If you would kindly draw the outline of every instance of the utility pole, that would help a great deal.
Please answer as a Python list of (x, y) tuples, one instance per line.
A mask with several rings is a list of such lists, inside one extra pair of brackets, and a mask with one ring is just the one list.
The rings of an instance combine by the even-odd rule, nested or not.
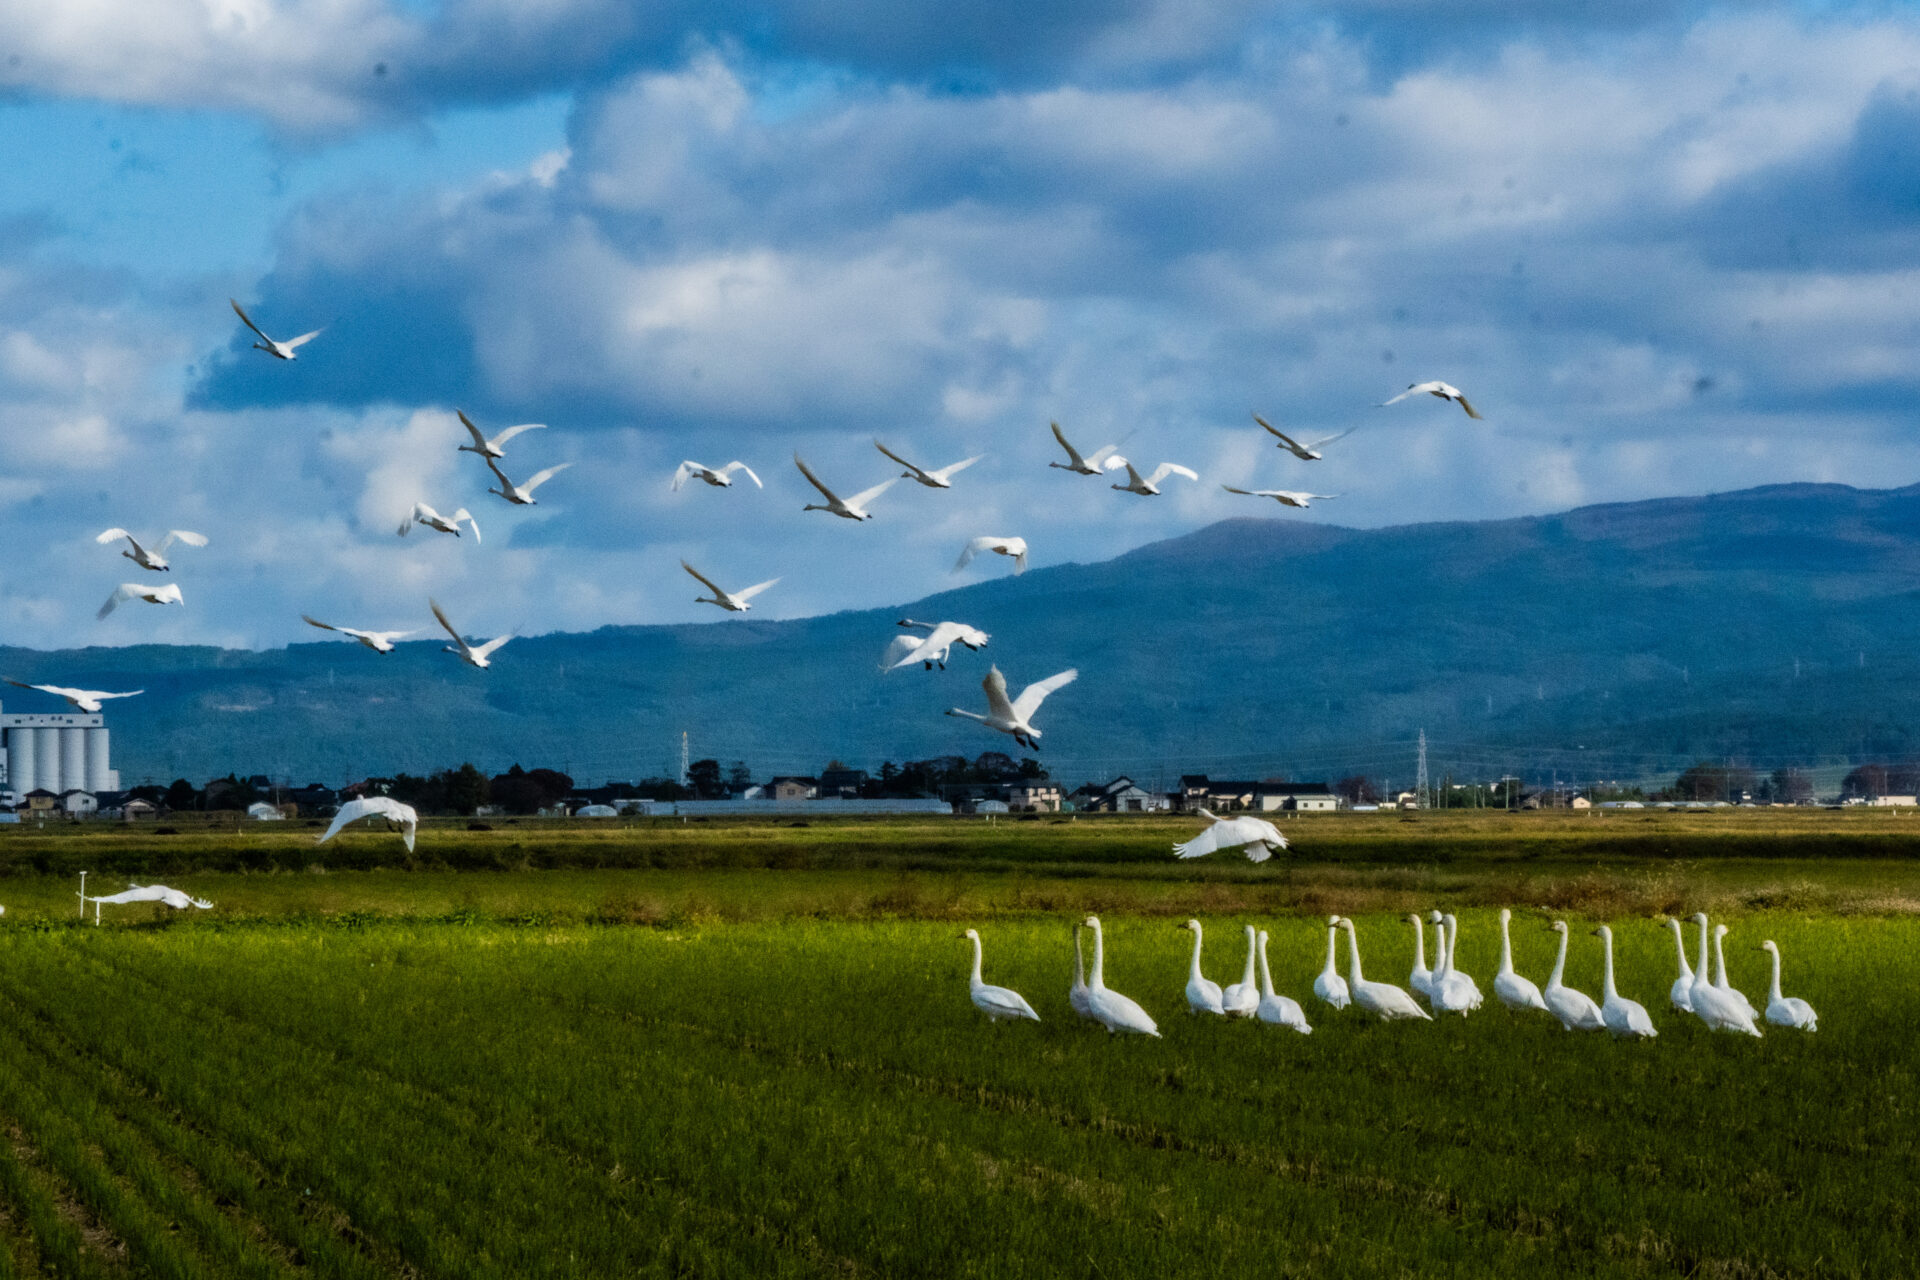
[(687, 786), (689, 781), (689, 749), (687, 732), (683, 730), (680, 757), (679, 782), (683, 788)]
[(1419, 731), (1418, 748), (1416, 794), (1416, 806), (1422, 809), (1429, 807), (1428, 797), (1429, 781), (1426, 737), (1423, 728)]

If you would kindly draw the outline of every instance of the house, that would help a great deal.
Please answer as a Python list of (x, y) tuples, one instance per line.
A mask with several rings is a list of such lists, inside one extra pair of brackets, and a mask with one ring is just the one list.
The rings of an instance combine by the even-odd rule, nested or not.
[(158, 805), (143, 799), (133, 798), (125, 801), (119, 808), (119, 816), (128, 822), (158, 819), (160, 810)]
[(1142, 789), (1128, 777), (1122, 776), (1103, 784), (1087, 784), (1076, 790), (1072, 797), (1077, 808), (1085, 812), (1139, 812), (1164, 811), (1171, 807), (1168, 799)]
[(1007, 784), (984, 782), (941, 783), (938, 789), (942, 800), (951, 805), (954, 813), (965, 815), (983, 811), (981, 805), (991, 803), (1003, 806), (998, 812), (1007, 812), (1010, 788)]
[(1261, 784), (1256, 791), (1257, 807), (1263, 811), (1314, 812), (1333, 812), (1339, 808), (1340, 799), (1326, 783), (1289, 783), (1285, 784)]
[(53, 792), (43, 788), (37, 788), (27, 793), (22, 799), (18, 808), (26, 814), (42, 817), (56, 813), (60, 806), (60, 797)]
[(1060, 812), (1064, 798), (1061, 786), (1049, 781), (1026, 781), (1007, 787), (1006, 802), (1009, 809), (1016, 812)]
[(1920, 806), (1920, 798), (1913, 795), (1884, 795), (1873, 798), (1869, 804), (1874, 807), (1913, 807)]
[(788, 776), (776, 776), (766, 784), (766, 792), (775, 802), (785, 802), (811, 800), (819, 796), (819, 781), (810, 777)]
[(97, 812), (99, 805), (97, 798), (93, 793), (79, 789), (69, 789), (62, 792), (59, 798), (59, 809), (70, 817), (89, 816)]
[(1225, 812), (1256, 807), (1256, 796), (1263, 785), (1250, 781), (1213, 781), (1206, 775), (1182, 775), (1179, 793), (1181, 808), (1190, 812), (1204, 807), (1214, 812)]

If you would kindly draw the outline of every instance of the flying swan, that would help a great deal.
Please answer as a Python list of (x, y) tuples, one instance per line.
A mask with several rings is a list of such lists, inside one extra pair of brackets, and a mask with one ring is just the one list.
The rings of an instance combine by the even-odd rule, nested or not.
[(1273, 853), (1288, 848), (1288, 840), (1274, 825), (1262, 819), (1246, 816), (1224, 819), (1203, 807), (1196, 812), (1210, 821), (1212, 825), (1187, 842), (1175, 844), (1173, 850), (1178, 858), (1187, 859), (1205, 856), (1221, 849), (1243, 847), (1249, 860), (1256, 863), (1267, 861)]
[(443, 647), (445, 652), (458, 654), (462, 660), (479, 669), (486, 669), (490, 664), (490, 656), (513, 637), (512, 633), (493, 639), (479, 646), (470, 646), (448, 620), (436, 602), (430, 598), (430, 606), (435, 617), (452, 638), (455, 644)]
[(130, 884), (128, 889), (112, 895), (89, 898), (85, 900), (104, 905), (117, 905), (155, 900), (175, 909), (195, 908), (210, 909), (213, 904), (207, 900), (194, 898), (182, 891), (158, 884), (143, 886)]
[(989, 634), (965, 624), (949, 621), (931, 624), (904, 619), (897, 623), (899, 627), (927, 631), (925, 636), (901, 635), (893, 637), (880, 667), (884, 673), (920, 662), (927, 671), (937, 666), (944, 670), (952, 644), (958, 643), (969, 650), (978, 651), (989, 642)]
[(1082, 475), (1100, 475), (1108, 458), (1119, 448), (1118, 443), (1107, 445), (1084, 457), (1066, 440), (1057, 422), (1049, 423), (1055, 438), (1068, 455), (1069, 462), (1049, 462), (1049, 467), (1068, 470)]
[(331, 625), (303, 614), (301, 619), (311, 626), (345, 635), (377, 653), (386, 654), (395, 650), (394, 640), (416, 634), (416, 629), (378, 632)]
[(823, 485), (796, 453), (794, 457), (796, 465), (803, 475), (827, 500), (826, 504), (805, 504), (803, 511), (822, 510), (841, 517), (858, 521), (873, 518), (867, 507), (869, 503), (897, 483), (902, 477), (896, 476), (844, 500)]
[(1458, 389), (1445, 382), (1438, 380), (1412, 384), (1404, 391), (1382, 403), (1379, 407), (1386, 407), (1418, 394), (1425, 393), (1443, 400), (1459, 404), (1468, 417), (1477, 420), (1483, 418), (1470, 404)]
[(1040, 732), (1029, 722), (1049, 694), (1077, 680), (1077, 669), (1070, 669), (1025, 687), (1017, 699), (1009, 701), (1005, 677), (994, 664), (982, 684), (990, 711), (985, 715), (956, 708), (949, 709), (946, 714), (975, 720), (994, 730), (1008, 734), (1026, 748), (1037, 751)]
[(492, 458), (482, 455), (489, 468), (500, 482), (500, 488), (489, 487), (487, 491), (497, 495), (516, 505), (536, 505), (533, 492), (553, 476), (574, 464), (568, 462), (549, 467), (535, 474), (523, 485), (516, 485), (501, 471)]
[(1343, 439), (1357, 428), (1353, 428), (1303, 444), (1280, 431), (1256, 413), (1252, 415), (1255, 422), (1278, 440), (1280, 447), (1303, 461), (1320, 460), (1324, 455), (1319, 451), (1325, 446)]
[(1301, 491), (1269, 490), (1247, 490), (1223, 484), (1222, 489), (1233, 494), (1273, 499), (1281, 505), (1294, 508), (1307, 509), (1313, 501), (1331, 500), (1342, 496), (1318, 494)]
[(47, 685), (35, 685), (8, 678), (5, 683), (21, 688), (45, 692), (64, 699), (79, 711), (91, 713), (102, 712), (102, 700), (125, 698), (140, 695), (144, 690), (117, 693), (85, 690)]
[(952, 571), (957, 573), (965, 569), (976, 556), (984, 552), (990, 552), (1011, 558), (1014, 562), (1016, 576), (1024, 572), (1027, 565), (1028, 545), (1024, 538), (1010, 537), (981, 536), (971, 540), (963, 550)]
[(266, 335), (248, 316), (236, 301), (230, 298), (231, 307), (245, 325), (259, 337), (260, 341), (252, 344), (253, 349), (261, 350), (276, 358), (288, 361), (296, 359), (295, 350), (319, 335), (324, 329), (317, 329), (284, 342), (277, 342)]
[(937, 470), (926, 470), (908, 461), (891, 451), (875, 438), (873, 443), (882, 454), (907, 469), (900, 478), (912, 479), (926, 487), (940, 489), (951, 488), (950, 477), (980, 460), (986, 455), (977, 455)]
[(1108, 471), (1126, 468), (1129, 483), (1111, 485), (1112, 489), (1144, 496), (1156, 496), (1162, 492), (1158, 486), (1170, 475), (1179, 475), (1193, 481), (1198, 481), (1199, 477), (1193, 470), (1177, 463), (1164, 462), (1158, 466), (1148, 478), (1143, 478), (1130, 461), (1123, 457), (1116, 456), (1109, 459), (1105, 465)]
[(104, 619), (126, 600), (139, 599), (152, 604), (184, 604), (181, 589), (177, 583), (170, 582), (164, 585), (151, 587), (136, 583), (122, 583), (110, 596), (97, 612), (97, 619)]
[(732, 472), (740, 471), (753, 481), (757, 488), (765, 488), (757, 474), (744, 462), (736, 460), (718, 468), (711, 468), (687, 459), (681, 463), (674, 474), (671, 488), (677, 492), (689, 478), (697, 479), (713, 487), (732, 487)]
[(487, 459), (501, 458), (505, 456), (502, 446), (516, 436), (531, 430), (546, 429), (546, 424), (540, 423), (519, 424), (505, 429), (489, 440), (462, 410), (456, 409), (456, 416), (472, 437), (473, 444), (459, 446), (458, 451), (473, 452)]
[(122, 537), (128, 541), (130, 548), (120, 553), (145, 569), (162, 572), (169, 571), (170, 565), (165, 556), (166, 551), (176, 542), (195, 547), (208, 546), (208, 538), (193, 531), (171, 530), (152, 548), (143, 547), (128, 531), (116, 527), (104, 531), (96, 536), (95, 542), (104, 545)]
[(476, 521), (465, 507), (458, 508), (451, 516), (443, 516), (434, 509), (423, 502), (417, 502), (398, 527), (398, 534), (405, 537), (416, 523), (438, 531), (461, 537), (460, 526), (463, 521), (471, 528), (476, 544), (481, 542), (481, 534)]
[(780, 581), (778, 577), (745, 588), (736, 593), (726, 592), (682, 559), (682, 568), (714, 593), (712, 597), (695, 597), (696, 602), (712, 603), (730, 612), (744, 612), (751, 608), (749, 601), (755, 596)]
[(418, 822), (417, 812), (411, 807), (386, 796), (377, 795), (352, 800), (340, 806), (329, 827), (316, 843), (324, 844), (348, 825), (363, 818), (383, 817), (393, 824), (399, 824), (408, 852), (414, 851)]

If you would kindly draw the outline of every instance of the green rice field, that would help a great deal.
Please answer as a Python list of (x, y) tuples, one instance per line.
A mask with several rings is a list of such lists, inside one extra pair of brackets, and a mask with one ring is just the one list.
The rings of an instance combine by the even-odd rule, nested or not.
[[(863, 1276), (1508, 1275), (1899, 1276), (1919, 1258), (1920, 862), (1903, 845), (1810, 858), (1819, 831), (1746, 825), (1721, 856), (1670, 857), (1694, 827), (1653, 828), (1643, 847), (1596, 846), (1543, 822), (1538, 857), (1513, 844), (1512, 830), (1421, 817), (1405, 861), (1382, 855), (1394, 831), (1340, 833), (1365, 856), (1189, 865), (1148, 855), (1177, 824), (1006, 827), (778, 831), (596, 832), (590, 858), (561, 829), (426, 830), (410, 866), (391, 836), (352, 834), (292, 870), (299, 832), (274, 833), (263, 870), (250, 833), (0, 833), (0, 1272), (67, 1276)], [(1544, 983), (1558, 915), (1576, 924), (1568, 981), (1599, 995), (1598, 921), (1614, 925), (1622, 989), (1652, 1011), (1660, 1039), (1624, 1044), (1490, 1006), (1463, 1020), (1382, 1026), (1312, 1001), (1330, 909), (1355, 915), (1370, 978), (1405, 982), (1413, 944), (1398, 912), (1437, 904), (1460, 912), (1460, 962), (1490, 993), (1501, 903), (1513, 905), (1518, 968)], [(1820, 1010), (1820, 1032), (1717, 1037), (1665, 1006), (1674, 955), (1659, 915), (1702, 907), (1726, 921), (1734, 981), (1765, 1003), (1764, 937), (1781, 944), (1788, 988)], [(1270, 928), (1276, 985), (1307, 1005), (1313, 1036), (1182, 1013), (1191, 914), (1207, 923), (1209, 976), (1237, 980), (1243, 923)], [(1072, 921), (1091, 909), (1106, 922), (1108, 980), (1160, 1019), (1163, 1039), (1113, 1038), (1068, 1012)], [(142, 904), (82, 924), (67, 852), (95, 860), (90, 893), (171, 838), (171, 882), (217, 903), (189, 916)], [(1044, 1021), (990, 1026), (967, 1002), (968, 926), (984, 935), (987, 979), (1024, 991)], [(1883, 837), (1830, 816), (1838, 845)], [(756, 858), (754, 840), (804, 851)]]

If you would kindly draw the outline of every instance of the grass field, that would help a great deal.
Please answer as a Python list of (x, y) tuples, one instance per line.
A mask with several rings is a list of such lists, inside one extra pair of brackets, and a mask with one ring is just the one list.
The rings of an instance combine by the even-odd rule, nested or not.
[[(564, 850), (565, 831), (427, 832), (418, 871), (191, 872), (178, 881), (218, 905), (192, 917), (126, 907), (102, 929), (76, 922), (73, 878), (32, 873), (33, 842), (81, 845), (105, 867), (133, 860), (105, 832), (0, 835), (0, 1009), (0, 1272), (70, 1276), (1167, 1275), (1905, 1275), (1920, 1248), (1920, 1046), (1920, 859), (1807, 857), (1803, 830), (1781, 852), (1750, 826), (1723, 857), (1674, 861), (1653, 845), (1690, 835), (1677, 823), (1634, 852), (1548, 831), (1539, 857), (1482, 845), (1502, 833), (1423, 820), (1417, 835), (1450, 856), (1191, 866), (1134, 856), (1170, 831), (1084, 823), (1118, 852), (1108, 860), (1045, 847), (1060, 828), (1023, 827), (1024, 847), (978, 825), (928, 850), (908, 825), (808, 831), (803, 866), (776, 870), (742, 853), (756, 833), (722, 830), (704, 855), (692, 834), (599, 833), (601, 869), (452, 871), (432, 846), (469, 838), (477, 861), (518, 839)], [(1380, 1026), (1311, 1002), (1329, 908), (1357, 914), (1369, 976), (1405, 981), (1411, 934), (1392, 914), (1413, 905), (1461, 906), (1461, 963), (1490, 988), (1499, 901), (1513, 903), (1519, 968), (1544, 981), (1553, 913), (1615, 924), (1623, 988), (1654, 1012), (1660, 1040), (1623, 1045), (1489, 1007), (1463, 1022)], [(1716, 1038), (1664, 1007), (1673, 953), (1653, 914), (1699, 903), (1726, 915), (1735, 981), (1764, 1000), (1763, 937), (1783, 946), (1788, 986), (1820, 1009), (1819, 1033)], [(1238, 978), (1240, 923), (1270, 927), (1276, 983), (1308, 1004), (1313, 1037), (1180, 1014), (1189, 936), (1173, 927), (1189, 913), (1208, 923), (1210, 976)], [(1114, 1040), (1067, 1013), (1071, 919), (1091, 907), (1107, 922), (1109, 980), (1161, 1018), (1164, 1040)], [(989, 1027), (966, 999), (967, 924), (985, 935), (987, 978), (1025, 991), (1045, 1021)], [(1598, 994), (1599, 946), (1578, 928), (1568, 980)], [(182, 830), (201, 866), (228, 865), (240, 837)]]

